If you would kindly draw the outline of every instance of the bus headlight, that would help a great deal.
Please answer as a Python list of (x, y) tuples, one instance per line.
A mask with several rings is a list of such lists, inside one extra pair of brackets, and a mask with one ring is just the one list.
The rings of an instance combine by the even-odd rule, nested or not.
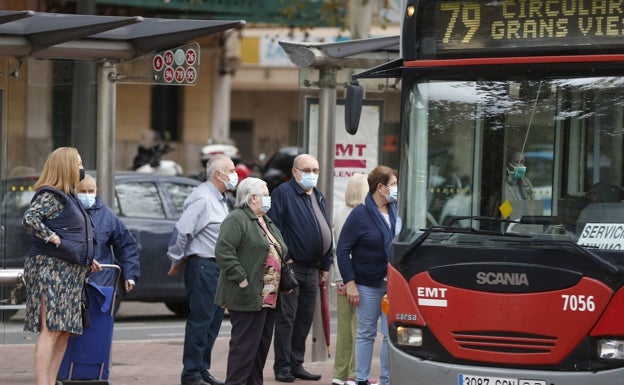
[(624, 340), (608, 339), (602, 339), (598, 341), (598, 356), (603, 359), (624, 360)]
[(397, 336), (397, 343), (400, 345), (419, 347), (423, 345), (423, 336), (422, 329), (410, 327), (403, 326), (399, 326), (396, 328)]

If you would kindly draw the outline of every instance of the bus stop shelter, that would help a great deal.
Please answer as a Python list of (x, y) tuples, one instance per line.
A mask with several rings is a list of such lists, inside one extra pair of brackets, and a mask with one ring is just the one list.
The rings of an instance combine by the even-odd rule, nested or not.
[(116, 65), (121, 62), (132, 60), (159, 50), (175, 47), (192, 40), (242, 26), (244, 21), (164, 19), (133, 17), (101, 16), (68, 14), (45, 13), (28, 11), (0, 11), (0, 55), (16, 58), (19, 63), (26, 58), (34, 58), (91, 61), (97, 63), (97, 88), (96, 163), (99, 192), (103, 199), (110, 204), (113, 199), (114, 184), (115, 102), (115, 83)]
[[(15, 67), (0, 75), (18, 78), (22, 63), (29, 58), (87, 62), (96, 64), (96, 126), (83, 128), (96, 137), (96, 164), (99, 194), (107, 204), (112, 204), (114, 195), (116, 94), (117, 65), (159, 51), (176, 47), (194, 40), (244, 25), (244, 21), (164, 19), (133, 17), (99, 16), (91, 15), (45, 13), (30, 11), (0, 11), (0, 57), (8, 58), (15, 62)], [(0, 168), (5, 171), (8, 163), (8, 147), (15, 144), (9, 143), (5, 133), (8, 127), (3, 127), (0, 149)], [(22, 269), (0, 269), (0, 284), (10, 284), (21, 279)], [(7, 104), (2, 99), (0, 106)], [(10, 124), (4, 119), (1, 124)], [(20, 93), (19, 98), (27, 98)], [(0, 304), (0, 309), (7, 308)]]

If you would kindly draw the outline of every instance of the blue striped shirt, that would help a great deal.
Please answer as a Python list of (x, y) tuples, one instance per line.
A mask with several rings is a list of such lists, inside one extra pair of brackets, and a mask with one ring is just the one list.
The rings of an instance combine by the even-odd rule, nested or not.
[(214, 250), (221, 224), (229, 212), (226, 199), (211, 181), (206, 181), (195, 188), (185, 201), (184, 210), (175, 227), (167, 254), (172, 262), (178, 264), (185, 258), (191, 255), (207, 258), (215, 258)]

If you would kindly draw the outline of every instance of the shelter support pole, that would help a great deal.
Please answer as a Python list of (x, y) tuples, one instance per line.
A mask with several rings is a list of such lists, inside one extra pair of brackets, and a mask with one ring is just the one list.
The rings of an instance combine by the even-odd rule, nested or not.
[[(327, 211), (332, 224), (333, 222), (333, 206), (335, 139), (336, 105), (336, 77), (337, 69), (334, 67), (320, 67), (319, 82), (320, 91), (319, 93), (318, 156), (319, 166), (322, 171), (319, 177), (319, 183), (318, 187), (324, 195), (326, 199)], [(323, 326), (323, 318), (320, 305), (317, 305), (317, 311), (315, 311), (312, 328), (312, 352), (311, 357), (313, 362), (327, 360), (328, 356)], [(320, 304), (320, 295), (318, 301)]]
[(113, 207), (115, 186), (114, 174), (115, 172), (115, 127), (116, 105), (116, 85), (112, 79), (116, 72), (116, 65), (108, 61), (98, 64), (97, 85), (97, 137), (96, 150), (97, 156), (96, 161), (98, 194), (108, 206)]
[(217, 143), (229, 143), (230, 135), (230, 116), (231, 94), (231, 74), (223, 69), (218, 63), (215, 67), (215, 72), (213, 77), (212, 98), (211, 134), (211, 138)]

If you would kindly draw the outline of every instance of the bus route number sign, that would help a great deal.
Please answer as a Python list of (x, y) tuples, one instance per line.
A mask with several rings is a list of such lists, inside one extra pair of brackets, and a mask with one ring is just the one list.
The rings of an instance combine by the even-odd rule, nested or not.
[(155, 53), (152, 58), (152, 66), (153, 76), (156, 84), (183, 85), (193, 85), (197, 83), (199, 75), (199, 61), (200, 48), (198, 43), (193, 43), (186, 45), (166, 50)]
[(421, 31), (435, 31), (436, 44), (440, 50), (465, 49), (481, 49), (511, 47), (515, 48), (550, 45), (555, 46), (563, 44), (577, 46), (586, 46), (612, 44), (622, 44), (621, 40), (624, 35), (624, 2), (618, 1), (584, 0), (534, 0), (528, 1), (507, 0), (503, 1), (428, 1), (425, 11), (424, 23), (436, 23), (432, 28), (423, 25)]

